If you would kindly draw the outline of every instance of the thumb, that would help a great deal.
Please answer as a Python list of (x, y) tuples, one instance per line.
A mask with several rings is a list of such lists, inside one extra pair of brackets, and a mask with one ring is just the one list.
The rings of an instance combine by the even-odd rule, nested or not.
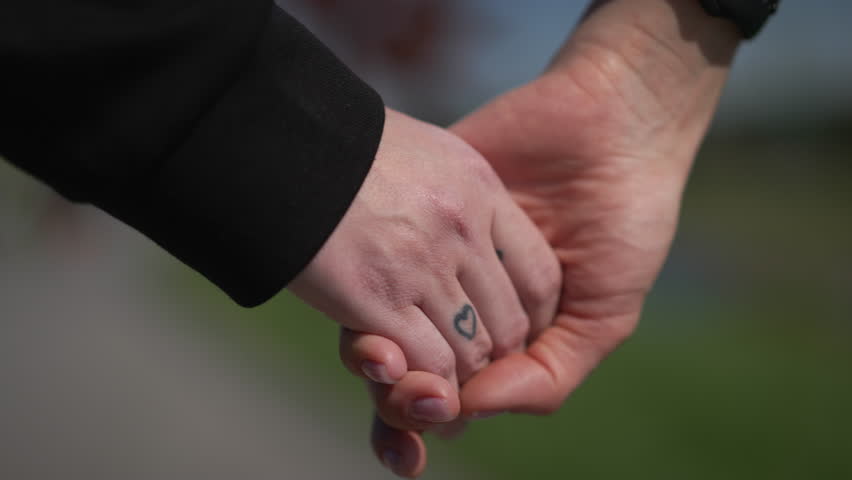
[(565, 400), (600, 362), (604, 356), (616, 347), (625, 336), (614, 334), (601, 327), (603, 322), (590, 328), (577, 328), (576, 322), (599, 322), (599, 320), (584, 320), (568, 319), (563, 316), (536, 339), (525, 352), (511, 355), (498, 360), (482, 370), (465, 384), (461, 392), (463, 416), (482, 417), (506, 411), (535, 414), (549, 414), (557, 411)]

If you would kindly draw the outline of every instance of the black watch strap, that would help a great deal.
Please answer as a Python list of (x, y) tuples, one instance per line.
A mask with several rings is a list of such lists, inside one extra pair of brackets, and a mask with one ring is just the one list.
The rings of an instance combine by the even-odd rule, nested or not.
[(701, 4), (708, 13), (713, 16), (727, 18), (735, 23), (745, 38), (753, 38), (760, 30), (769, 17), (777, 10), (780, 0), (700, 0)]

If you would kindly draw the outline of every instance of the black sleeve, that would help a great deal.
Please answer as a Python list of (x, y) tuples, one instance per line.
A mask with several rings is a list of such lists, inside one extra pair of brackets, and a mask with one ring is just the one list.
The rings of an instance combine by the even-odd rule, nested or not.
[(253, 306), (276, 294), (306, 266), (339, 222), (371, 166), (382, 132), (384, 112), (381, 100), (302, 26), (267, 0), (2, 0), (0, 12), (0, 154), (74, 201), (92, 203), (131, 225), (215, 283), (243, 306)]

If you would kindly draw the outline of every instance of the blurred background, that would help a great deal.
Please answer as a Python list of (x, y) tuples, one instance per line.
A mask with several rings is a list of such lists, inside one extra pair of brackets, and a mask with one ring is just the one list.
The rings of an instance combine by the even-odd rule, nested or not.
[[(504, 417), (477, 423), (460, 439), (447, 443), (430, 439), (431, 465), (425, 478), (730, 479), (852, 478), (852, 147), (852, 3), (831, 0), (787, 1), (757, 40), (742, 47), (712, 130), (701, 152), (686, 195), (680, 232), (636, 336), (613, 355), (552, 418)], [(136, 234), (89, 207), (72, 206), (4, 162), (0, 167), (0, 478), (390, 478), (372, 457), (367, 442), (371, 412), (361, 384), (344, 372), (337, 359), (335, 326), (285, 293), (260, 308), (248, 311), (235, 307), (216, 289)], [(494, 96), (536, 77), (577, 21), (586, 2), (545, 0), (391, 1), (289, 0), (281, 4), (301, 19), (399, 110), (445, 125)]]

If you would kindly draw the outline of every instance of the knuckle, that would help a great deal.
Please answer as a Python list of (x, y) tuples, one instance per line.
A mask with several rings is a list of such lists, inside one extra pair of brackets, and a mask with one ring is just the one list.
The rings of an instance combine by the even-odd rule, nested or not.
[(507, 355), (519, 347), (523, 346), (525, 343), (530, 331), (530, 323), (529, 319), (526, 315), (522, 315), (508, 327), (503, 334), (494, 340), (494, 349), (493, 353), (496, 359)]
[(434, 213), (439, 222), (450, 232), (457, 237), (465, 241), (473, 238), (471, 221), (468, 217), (465, 206), (465, 202), (460, 196), (453, 194), (443, 193), (439, 195), (432, 195), (429, 201), (429, 207)]
[(458, 369), (460, 380), (465, 381), (475, 374), (475, 373), (484, 368), (490, 363), (493, 349), (492, 340), (486, 335), (480, 335), (468, 344), (464, 346), (464, 350), (459, 357), (460, 362)]
[(396, 266), (392, 265), (388, 262), (378, 262), (363, 269), (357, 280), (360, 285), (360, 290), (368, 294), (374, 299), (388, 308), (392, 311), (398, 311), (414, 303), (417, 299), (417, 291), (410, 282), (399, 281), (403, 277)]
[(447, 379), (451, 378), (456, 369), (456, 359), (454, 354), (451, 349), (447, 348), (445, 349), (440, 349), (432, 358), (429, 368), (432, 374), (433, 373)]
[(501, 184), (498, 176), (491, 165), (476, 151), (471, 151), (466, 157), (466, 166), (469, 174), (483, 185), (493, 188)]
[(557, 261), (548, 259), (548, 261), (541, 262), (537, 269), (534, 270), (534, 274), (525, 282), (524, 295), (531, 306), (538, 305), (551, 301), (558, 296), (562, 282), (562, 274), (560, 266)]
[(484, 335), (480, 335), (474, 342), (471, 349), (469, 363), (476, 370), (482, 368), (489, 363), (494, 346), (492, 339), (488, 336)]
[(488, 343), (481, 347), (473, 347), (466, 351), (458, 367), (458, 374), (460, 382), (466, 382), (479, 371), (485, 368), (490, 364), (492, 357), (492, 349)]

